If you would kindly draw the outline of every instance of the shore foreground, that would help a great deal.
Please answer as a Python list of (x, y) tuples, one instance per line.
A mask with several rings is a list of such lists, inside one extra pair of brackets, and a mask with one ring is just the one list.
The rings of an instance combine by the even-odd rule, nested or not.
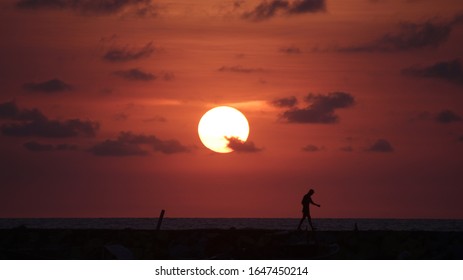
[(163, 230), (159, 231), (126, 229), (122, 230), (80, 229), (30, 229), (22, 227), (11, 229), (0, 229), (0, 259), (146, 259), (463, 259), (463, 232), (384, 231), (326, 231), (308, 232), (244, 229), (233, 229), (225, 230), (213, 229), (191, 230)]

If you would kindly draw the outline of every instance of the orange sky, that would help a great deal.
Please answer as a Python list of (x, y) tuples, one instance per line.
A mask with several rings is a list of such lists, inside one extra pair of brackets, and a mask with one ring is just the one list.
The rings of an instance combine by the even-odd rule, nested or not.
[[(169, 217), (299, 217), (301, 196), (311, 187), (317, 191), (313, 199), (323, 207), (314, 209), (313, 217), (463, 218), (463, 207), (459, 199), (463, 194), (463, 61), (463, 3), (458, 0), (383, 0), (175, 1), (123, 0), (117, 5), (107, 0), (15, 0), (0, 6), (0, 217), (152, 217), (165, 208)], [(251, 128), (249, 140), (256, 146), (256, 151), (215, 154), (203, 146), (197, 135), (197, 123), (206, 110), (219, 105), (233, 105), (247, 116)], [(118, 137), (120, 132), (129, 132), (131, 136), (151, 136), (150, 140), (129, 140)], [(294, 96), (298, 102), (295, 106), (280, 107), (276, 105)]]

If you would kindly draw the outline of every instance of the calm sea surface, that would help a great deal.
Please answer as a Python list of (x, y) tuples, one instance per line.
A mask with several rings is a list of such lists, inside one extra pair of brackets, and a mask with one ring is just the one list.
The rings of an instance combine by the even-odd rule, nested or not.
[[(314, 219), (313, 223), (318, 230), (333, 231), (344, 231), (353, 230), (356, 223), (359, 230), (387, 230), (400, 231), (404, 230), (423, 231), (463, 231), (463, 220), (423, 219)], [(123, 229), (127, 228), (138, 229), (155, 229), (157, 222), (157, 218), (54, 218), (32, 219), (3, 219), (0, 219), (0, 228), (12, 228), (20, 226), (25, 226), (29, 228), (54, 228), (77, 229)], [(232, 228), (241, 229), (268, 229), (293, 230), (298, 226), (299, 219), (283, 218), (268, 218), (264, 219), (260, 218), (165, 218), (162, 224), (162, 229), (172, 229), (176, 230), (195, 229), (228, 229)], [(308, 224), (305, 220), (304, 228)]]

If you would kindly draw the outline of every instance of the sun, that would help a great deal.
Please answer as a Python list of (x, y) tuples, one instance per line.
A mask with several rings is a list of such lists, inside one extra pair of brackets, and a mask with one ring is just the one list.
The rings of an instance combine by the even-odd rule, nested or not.
[(245, 142), (247, 140), (249, 133), (249, 124), (245, 116), (238, 110), (232, 107), (226, 106), (219, 106), (210, 110), (203, 115), (198, 125), (198, 133), (201, 141), (206, 147), (215, 152), (220, 153), (229, 153), (234, 151), (228, 147), (229, 141), (226, 139), (233, 137)]

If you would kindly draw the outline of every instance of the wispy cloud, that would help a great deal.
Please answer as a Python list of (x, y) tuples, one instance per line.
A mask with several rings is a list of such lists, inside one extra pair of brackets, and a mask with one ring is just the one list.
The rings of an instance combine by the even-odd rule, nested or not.
[(261, 68), (251, 68), (245, 67), (238, 65), (234, 66), (222, 66), (222, 67), (218, 69), (218, 71), (223, 72), (228, 72), (245, 73), (252, 73), (261, 72), (265, 71)]
[(397, 31), (385, 34), (378, 38), (370, 42), (344, 47), (336, 47), (335, 50), (343, 52), (385, 52), (404, 51), (428, 48), (436, 48), (445, 42), (446, 42), (455, 26), (459, 24), (463, 23), (463, 18), (460, 14), (450, 20), (444, 21), (439, 21), (435, 19), (431, 19), (421, 23), (405, 22), (399, 23)]
[(270, 104), (276, 107), (281, 108), (290, 108), (296, 106), (298, 102), (297, 98), (294, 96), (289, 96), (291, 97), (279, 98), (275, 99), (271, 101), (270, 100)]
[(113, 74), (119, 77), (123, 78), (127, 80), (138, 81), (151, 81), (156, 79), (157, 77), (153, 74), (149, 72), (145, 72), (137, 68), (131, 68), (133, 69), (125, 70), (121, 70), (113, 72)]
[(129, 131), (127, 132), (120, 132), (119, 136), (115, 139), (108, 139), (93, 146), (89, 151), (96, 156), (141, 156), (148, 155), (149, 151), (144, 148), (146, 145), (151, 151), (160, 152), (164, 154), (170, 154), (190, 152), (191, 149), (183, 145), (178, 140), (162, 140), (153, 135), (137, 134)]
[(326, 5), (324, 0), (274, 0), (268, 1), (264, 0), (257, 5), (253, 10), (246, 12), (242, 14), (242, 18), (247, 20), (254, 21), (260, 21), (267, 20), (273, 17), (280, 15), (290, 16), (292, 15), (308, 13), (314, 13), (321, 12), (325, 11)]
[(305, 146), (302, 149), (302, 151), (307, 152), (318, 152), (323, 150), (324, 149), (323, 147), (319, 147), (315, 145), (311, 144), (309, 144)]
[(72, 90), (72, 86), (66, 83), (59, 79), (53, 79), (42, 82), (33, 82), (25, 83), (23, 86), (24, 89), (31, 92), (35, 92), (50, 93), (48, 94), (63, 92)]
[(124, 62), (136, 60), (146, 58), (150, 56), (156, 49), (151, 41), (144, 46), (140, 48), (118, 47), (112, 47), (103, 55), (103, 59), (110, 62)]
[(23, 144), (23, 146), (28, 150), (33, 152), (37, 152), (58, 151), (73, 151), (77, 150), (77, 146), (76, 145), (68, 144), (59, 144), (55, 145), (51, 144), (44, 144), (34, 141), (30, 141)]
[(24, 10), (70, 10), (85, 15), (106, 15), (117, 14), (123, 12), (130, 12), (140, 16), (149, 15), (156, 15), (156, 7), (151, 0), (20, 0), (16, 2), (16, 8)]
[(288, 54), (299, 54), (303, 52), (300, 49), (300, 48), (293, 46), (289, 46), (291, 47), (283, 47), (279, 49), (279, 53), (280, 52)]
[(347, 152), (353, 152), (354, 150), (354, 148), (352, 146), (348, 145), (349, 146), (344, 146), (340, 148), (340, 151)]
[(81, 136), (94, 137), (100, 125), (96, 122), (77, 119), (71, 119), (63, 121), (55, 120), (46, 120), (39, 120), (30, 122), (16, 123), (9, 123), (1, 126), (2, 135), (20, 137), (29, 137), (33, 136), (49, 138), (64, 138)]

